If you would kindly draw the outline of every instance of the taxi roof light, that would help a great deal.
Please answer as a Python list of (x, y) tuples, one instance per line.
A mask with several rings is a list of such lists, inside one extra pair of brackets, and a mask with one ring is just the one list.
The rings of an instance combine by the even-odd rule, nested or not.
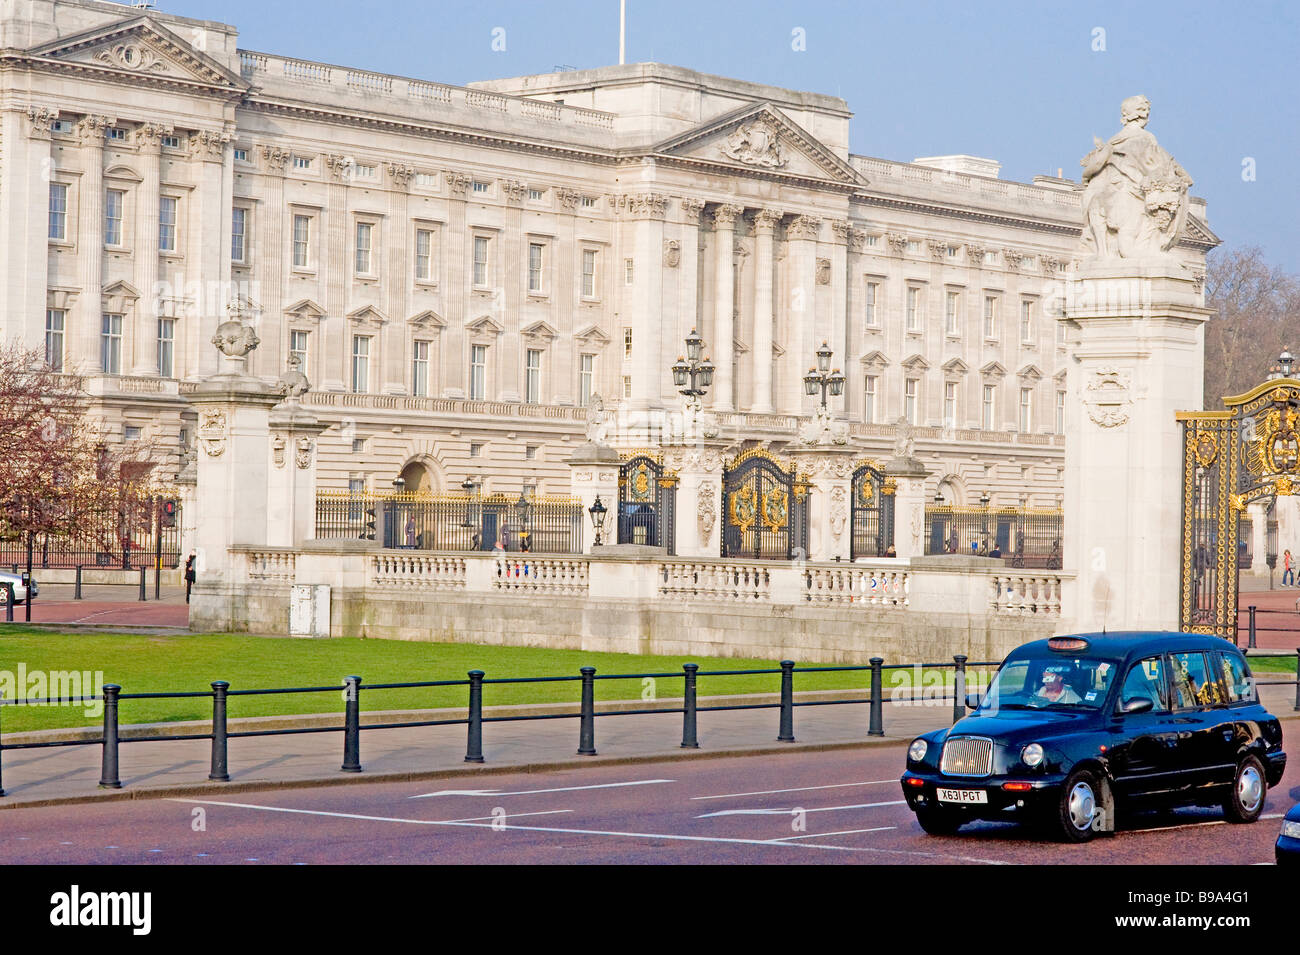
[(1048, 639), (1048, 648), (1057, 651), (1064, 651), (1087, 650), (1089, 646), (1089, 642), (1085, 639), (1078, 637), (1053, 637)]

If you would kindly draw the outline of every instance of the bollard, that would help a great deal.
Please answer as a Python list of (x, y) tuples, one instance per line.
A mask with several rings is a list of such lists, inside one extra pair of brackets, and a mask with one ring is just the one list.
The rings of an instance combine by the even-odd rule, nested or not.
[(146, 582), (146, 570), (143, 564), (140, 568), (139, 591), (138, 601), (147, 601)]
[(82, 592), (82, 578), (83, 566), (79, 564), (76, 567), (75, 585), (74, 594), (74, 600), (79, 600), (83, 599)]
[(31, 578), (31, 571), (25, 571), (22, 575), (26, 593), (24, 604), (24, 621), (30, 623), (32, 619), (32, 610), (34, 599), (32, 592)]
[(1297, 648), (1296, 679), (1296, 696), (1294, 708), (1296, 711), (1300, 711), (1300, 648)]
[(781, 672), (780, 703), (780, 721), (778, 741), (787, 742), (794, 742), (793, 723), (793, 669), (795, 665), (794, 661), (785, 660), (780, 662)]
[(684, 676), (683, 734), (681, 748), (699, 748), (696, 720), (697, 710), (697, 682), (698, 664), (688, 663), (683, 664)]
[(5, 618), (6, 622), (13, 622), (14, 592), (13, 584), (5, 584), (5, 596), (4, 600), (5, 606)]
[(467, 673), (470, 679), (468, 721), (468, 740), (465, 761), (479, 763), (485, 762), (482, 752), (482, 684), (485, 673), (480, 670), (472, 670)]
[(966, 715), (966, 664), (968, 656), (960, 654), (954, 655), (955, 665), (954, 699), (953, 722), (955, 723)]
[(594, 744), (594, 682), (595, 668), (589, 666), (580, 668), (582, 676), (580, 728), (580, 743), (577, 755), (596, 755)]
[(345, 678), (345, 695), (346, 703), (345, 718), (344, 759), (341, 770), (345, 772), (360, 773), (362, 769), (359, 758), (359, 692), (362, 678), (354, 675)]
[[(2, 733), (0, 733), (0, 798), (6, 794), (3, 788), (2, 772), (3, 752), (3, 747), (2, 743), (3, 739)], [(0, 704), (3, 701), (3, 692), (0, 692)], [(3, 713), (3, 706), (0, 705), (0, 713)]]
[(215, 781), (229, 781), (227, 739), (227, 694), (230, 684), (224, 681), (215, 681), (211, 683), (213, 693), (212, 743), (210, 773), (208, 779)]
[(104, 710), (103, 716), (102, 767), (99, 784), (100, 788), (123, 788), (119, 776), (118, 741), (118, 705), (121, 685), (107, 684), (103, 688)]
[(1256, 639), (1257, 635), (1256, 624), (1256, 606), (1251, 604), (1248, 608), (1249, 618), (1249, 624), (1248, 649), (1257, 649)]
[(882, 674), (883, 658), (874, 657), (869, 660), (871, 667), (871, 694), (869, 732), (869, 736), (883, 736), (883, 699)]

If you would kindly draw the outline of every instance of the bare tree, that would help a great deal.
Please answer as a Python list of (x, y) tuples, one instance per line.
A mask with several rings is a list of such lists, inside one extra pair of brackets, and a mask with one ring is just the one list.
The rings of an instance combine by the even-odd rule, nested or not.
[(1243, 393), (1263, 380), (1283, 348), (1300, 346), (1295, 324), (1300, 318), (1300, 278), (1266, 262), (1262, 250), (1255, 246), (1238, 249), (1220, 249), (1211, 253), (1207, 261), (1206, 304), (1217, 312), (1207, 323), (1205, 337), (1204, 401), (1206, 409), (1222, 408), (1222, 397)]

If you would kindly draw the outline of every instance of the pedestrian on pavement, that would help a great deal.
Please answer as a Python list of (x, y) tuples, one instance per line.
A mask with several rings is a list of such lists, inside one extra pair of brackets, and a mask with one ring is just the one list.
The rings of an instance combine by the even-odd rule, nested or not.
[(190, 603), (191, 590), (196, 579), (196, 557), (195, 553), (191, 552), (186, 561), (184, 572), (184, 578), (186, 586), (186, 604)]
[(1282, 579), (1283, 586), (1295, 585), (1295, 575), (1293, 565), (1293, 559), (1290, 551), (1288, 549), (1284, 551), (1283, 560), (1284, 571)]

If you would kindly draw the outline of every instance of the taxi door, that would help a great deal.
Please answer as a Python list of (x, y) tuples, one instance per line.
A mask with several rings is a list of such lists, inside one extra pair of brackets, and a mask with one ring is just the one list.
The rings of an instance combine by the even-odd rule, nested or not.
[[(1111, 771), (1117, 796), (1130, 798), (1161, 793), (1177, 785), (1176, 755), (1178, 744), (1178, 730), (1172, 723), (1166, 661), (1163, 655), (1155, 655), (1132, 664), (1124, 678), (1115, 711), (1112, 715), (1115, 740), (1110, 752)], [(1146, 699), (1151, 701), (1152, 709), (1139, 713), (1125, 713), (1122, 709), (1125, 700)]]
[(1174, 721), (1178, 731), (1178, 749), (1176, 761), (1184, 788), (1194, 789), (1231, 782), (1235, 766), (1235, 732), (1231, 713), (1224, 705), (1226, 695), (1216, 673), (1210, 669), (1206, 653), (1201, 651), (1170, 654), (1170, 673), (1174, 707)]

